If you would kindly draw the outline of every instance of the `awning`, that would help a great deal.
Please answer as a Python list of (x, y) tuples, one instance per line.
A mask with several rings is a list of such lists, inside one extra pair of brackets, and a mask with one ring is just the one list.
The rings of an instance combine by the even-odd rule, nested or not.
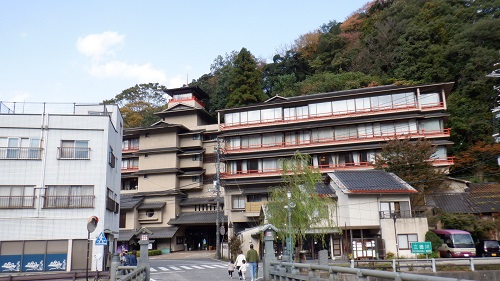
[[(205, 225), (210, 224), (216, 224), (216, 215), (217, 215), (216, 211), (211, 211), (209, 212), (187, 212), (181, 213), (177, 218), (169, 220), (168, 224), (172, 225), (195, 224), (201, 224)], [(221, 223), (227, 223), (228, 219), (226, 215), (224, 215), (221, 209), (219, 216)]]

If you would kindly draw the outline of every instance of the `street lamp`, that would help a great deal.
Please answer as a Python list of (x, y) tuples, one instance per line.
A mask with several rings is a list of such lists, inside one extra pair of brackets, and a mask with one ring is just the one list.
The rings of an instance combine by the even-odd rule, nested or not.
[(293, 240), (291, 224), (291, 208), (293, 208), (296, 206), (295, 203), (291, 202), (291, 191), (287, 191), (287, 197), (288, 201), (287, 206), (284, 207), (287, 208), (288, 228), (288, 234), (289, 234), (287, 246), (288, 250), (289, 257), (289, 261), (293, 263), (293, 251), (294, 253), (293, 246)]

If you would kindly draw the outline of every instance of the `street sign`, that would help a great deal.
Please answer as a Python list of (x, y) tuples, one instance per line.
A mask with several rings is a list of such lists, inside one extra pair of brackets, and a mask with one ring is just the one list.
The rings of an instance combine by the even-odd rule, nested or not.
[(412, 242), (411, 245), (411, 253), (416, 254), (431, 254), (432, 252), (432, 247), (431, 242)]
[(97, 239), (96, 238), (95, 245), (108, 245), (108, 242), (103, 232), (101, 232)]

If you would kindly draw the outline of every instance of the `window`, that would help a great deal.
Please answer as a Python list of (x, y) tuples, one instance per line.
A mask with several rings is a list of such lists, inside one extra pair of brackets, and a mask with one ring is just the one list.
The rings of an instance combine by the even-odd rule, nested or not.
[(123, 210), (123, 212), (120, 212), (119, 227), (120, 228), (126, 228), (126, 214)]
[(232, 205), (233, 209), (244, 209), (245, 207), (245, 200), (244, 196), (240, 195), (237, 195), (232, 197)]
[(4, 138), (0, 138), (0, 159), (40, 159), (41, 157), (40, 138), (30, 138), (8, 137)]
[(198, 154), (196, 155), (192, 155), (192, 161), (200, 161), (201, 157), (202, 156)]
[(122, 145), (122, 150), (135, 150), (139, 149), (139, 138), (133, 138), (135, 139), (131, 139), (123, 140)]
[(128, 179), (122, 179), (122, 185), (121, 190), (137, 190), (138, 188), (138, 179), (136, 178), (132, 178)]
[(398, 248), (402, 250), (406, 250), (411, 249), (411, 243), (414, 242), (418, 242), (418, 238), (417, 234), (398, 234)]
[(178, 244), (184, 244), (184, 237), (182, 236), (178, 236), (176, 240), (176, 244), (180, 245)]
[(199, 134), (195, 134), (193, 135), (192, 136), (192, 140), (200, 140), (201, 139), (201, 135)]
[(110, 145), (109, 147), (108, 152), (108, 161), (109, 165), (113, 168), (115, 168), (116, 162), (116, 158), (114, 154), (113, 153), (113, 149)]
[(192, 182), (199, 182), (197, 183), (201, 182), (200, 176), (192, 176)]
[(57, 159), (90, 159), (89, 155), (90, 149), (88, 146), (88, 141), (78, 140), (64, 140), (62, 141), (61, 142), (61, 147), (58, 148), (59, 152), (59, 158)]
[(398, 202), (380, 202), (380, 218), (384, 219), (389, 218), (393, 218), (395, 214), (398, 217), (411, 217), (411, 213), (410, 206), (408, 201), (402, 201)]
[(121, 168), (122, 170), (133, 169), (137, 169), (139, 165), (139, 159), (137, 158), (129, 158), (127, 159), (122, 159), (121, 164), (122, 165)]
[(150, 218), (154, 217), (155, 213), (155, 210), (153, 209), (149, 209), (145, 210), (146, 217)]
[(95, 199), (94, 192), (94, 186), (48, 186), (45, 191), (45, 195), (44, 208), (93, 208)]
[(34, 186), (0, 186), (0, 209), (21, 208), (34, 208), (34, 201), (35, 197), (34, 192)]

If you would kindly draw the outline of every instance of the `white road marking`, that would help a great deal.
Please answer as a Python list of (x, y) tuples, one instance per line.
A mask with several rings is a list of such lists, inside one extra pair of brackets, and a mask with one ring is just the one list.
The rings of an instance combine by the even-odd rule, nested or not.
[(170, 269), (163, 267), (158, 267), (160, 270), (165, 271), (169, 271)]

